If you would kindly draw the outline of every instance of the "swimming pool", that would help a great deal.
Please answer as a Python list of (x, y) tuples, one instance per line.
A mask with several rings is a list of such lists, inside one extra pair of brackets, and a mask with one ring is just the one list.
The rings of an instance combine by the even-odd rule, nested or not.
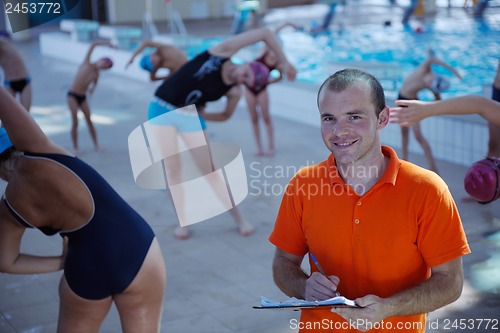
[[(467, 94), (482, 94), (484, 86), (492, 83), (500, 56), (500, 24), (492, 25), (472, 20), (457, 21), (441, 19), (424, 25), (421, 33), (415, 32), (414, 27), (397, 24), (386, 27), (379, 25), (369, 25), (350, 27), (346, 29), (333, 31), (329, 34), (313, 37), (305, 33), (290, 31), (281, 34), (285, 49), (292, 62), (297, 65), (299, 72), (298, 79), (312, 83), (320, 83), (331, 73), (330, 69), (334, 63), (355, 63), (359, 62), (380, 63), (384, 66), (390, 65), (394, 75), (399, 72), (396, 87), (400, 87), (404, 77), (414, 70), (418, 64), (426, 58), (428, 49), (432, 47), (437, 56), (459, 70), (464, 79), (460, 80), (449, 71), (439, 66), (434, 69), (451, 79), (450, 89), (442, 94), (444, 98)], [(432, 95), (424, 95), (420, 98), (425, 99)]]
[[(371, 24), (351, 26), (341, 30), (336, 26), (327, 34), (312, 36), (305, 32), (285, 29), (280, 34), (284, 49), (290, 60), (298, 69), (298, 81), (319, 84), (330, 74), (342, 67), (360, 66), (378, 77), (382, 75), (381, 81), (389, 97), (395, 97), (404, 77), (414, 70), (418, 64), (426, 58), (428, 49), (432, 47), (437, 56), (459, 70), (463, 77), (461, 81), (450, 72), (437, 65), (435, 71), (450, 78), (451, 84), (450, 89), (442, 94), (444, 98), (467, 94), (482, 94), (484, 87), (491, 86), (500, 56), (500, 20), (480, 21), (468, 18), (460, 19), (444, 17), (420, 24), (424, 32), (416, 32), (417, 24), (405, 26), (397, 22), (389, 26)], [(215, 43), (219, 42), (222, 38), (213, 38), (204, 40), (188, 48), (187, 52), (191, 56)], [(433, 98), (430, 93), (423, 93), (420, 98), (425, 100)]]

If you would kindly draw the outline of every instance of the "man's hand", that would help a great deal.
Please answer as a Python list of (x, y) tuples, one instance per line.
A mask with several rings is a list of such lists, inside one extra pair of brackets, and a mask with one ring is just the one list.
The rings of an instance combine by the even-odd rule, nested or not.
[(333, 297), (338, 296), (337, 287), (340, 281), (338, 277), (333, 275), (327, 277), (319, 272), (313, 272), (306, 282), (305, 293), (304, 298), (308, 301), (312, 301), (325, 300)]
[(368, 295), (364, 297), (356, 299), (355, 302), (362, 308), (332, 308), (331, 312), (338, 314), (350, 323), (356, 326), (356, 329), (364, 332), (369, 330), (375, 326), (375, 324), (380, 322), (388, 317), (387, 307), (384, 302), (384, 299), (374, 295)]

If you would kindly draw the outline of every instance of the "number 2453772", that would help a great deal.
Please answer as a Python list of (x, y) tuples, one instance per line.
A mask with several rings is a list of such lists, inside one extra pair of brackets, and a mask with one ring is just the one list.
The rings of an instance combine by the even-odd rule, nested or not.
[(34, 2), (26, 3), (28, 2), (20, 3), (15, 3), (5, 2), (5, 10), (6, 14), (17, 14), (21, 13), (25, 14), (29, 13), (34, 14), (61, 14), (61, 4), (56, 2)]
[(500, 330), (499, 321), (498, 319), (480, 319), (476, 318), (472, 319), (465, 319), (442, 319), (439, 325), (442, 329), (447, 330), (484, 330)]

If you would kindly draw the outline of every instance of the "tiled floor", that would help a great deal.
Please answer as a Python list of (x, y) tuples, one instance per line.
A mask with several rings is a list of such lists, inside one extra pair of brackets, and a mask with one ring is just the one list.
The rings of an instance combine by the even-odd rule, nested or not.
[[(274, 285), (271, 274), (271, 262), (274, 249), (267, 240), (275, 219), (283, 188), (298, 167), (323, 160), (327, 154), (317, 128), (275, 117), (277, 155), (272, 158), (257, 158), (254, 154), (255, 147), (246, 108), (241, 103), (233, 117), (227, 123), (209, 123), (209, 136), (211, 140), (233, 142), (242, 148), (249, 180), (255, 180), (248, 196), (240, 206), (242, 214), (257, 227), (257, 234), (247, 238), (240, 237), (231, 218), (227, 213), (194, 226), (192, 238), (183, 242), (174, 240), (171, 233), (177, 221), (165, 191), (140, 190), (133, 182), (127, 147), (127, 135), (145, 120), (145, 111), (156, 84), (140, 82), (104, 73), (91, 102), (96, 119), (98, 135), (107, 152), (93, 153), (87, 129), (82, 125), (79, 132), (83, 153), (81, 157), (96, 168), (128, 202), (151, 223), (160, 241), (167, 265), (168, 275), (162, 332), (211, 333), (274, 333), (295, 332), (290, 326), (290, 319), (297, 318), (299, 312), (253, 310), (252, 306), (258, 304), (261, 295), (279, 299), (285, 298)], [(500, 250), (500, 242), (485, 237), (500, 230), (500, 201), (484, 206), (468, 201), (463, 186), (463, 178), (466, 168), (440, 161), (438, 164), (458, 204), (473, 252), (464, 258), (466, 285), (462, 298), (454, 304), (431, 314), (431, 320), (461, 318), (500, 318), (500, 290), (493, 291), (475, 277), (479, 272), (500, 277), (493, 267), (484, 264)], [(24, 332), (29, 333), (55, 332), (58, 309), (57, 283), (61, 273), (36, 275), (16, 275), (0, 274), (0, 333)], [(32, 114), (57, 143), (70, 149), (69, 130), (69, 116), (65, 104), (65, 95), (76, 69), (72, 64), (40, 56), (36, 38), (28, 42), (18, 43), (32, 73), (34, 94)], [(23, 242), (23, 251), (41, 254), (57, 254), (60, 250), (60, 238), (56, 236), (49, 238), (29, 229)], [(119, 317), (113, 308), (102, 327), (101, 332), (120, 332)], [(209, 25), (212, 29), (229, 30), (230, 22), (226, 21), (217, 26)], [(268, 172), (280, 171), (269, 180), (260, 175), (265, 167)], [(421, 164), (424, 158), (414, 154), (412, 160)], [(187, 30), (197, 31), (196, 23)], [(373, 7), (375, 12), (384, 12), (378, 7)], [(220, 104), (216, 103), (210, 107), (215, 108)], [(273, 184), (272, 190), (266, 180)]]

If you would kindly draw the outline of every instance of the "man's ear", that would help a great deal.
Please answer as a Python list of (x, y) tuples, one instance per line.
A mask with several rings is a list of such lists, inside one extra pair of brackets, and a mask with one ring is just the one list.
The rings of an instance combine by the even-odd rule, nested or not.
[(379, 113), (378, 120), (378, 129), (382, 129), (382, 128), (386, 127), (389, 122), (390, 115), (390, 111), (389, 107), (385, 106), (383, 110)]

